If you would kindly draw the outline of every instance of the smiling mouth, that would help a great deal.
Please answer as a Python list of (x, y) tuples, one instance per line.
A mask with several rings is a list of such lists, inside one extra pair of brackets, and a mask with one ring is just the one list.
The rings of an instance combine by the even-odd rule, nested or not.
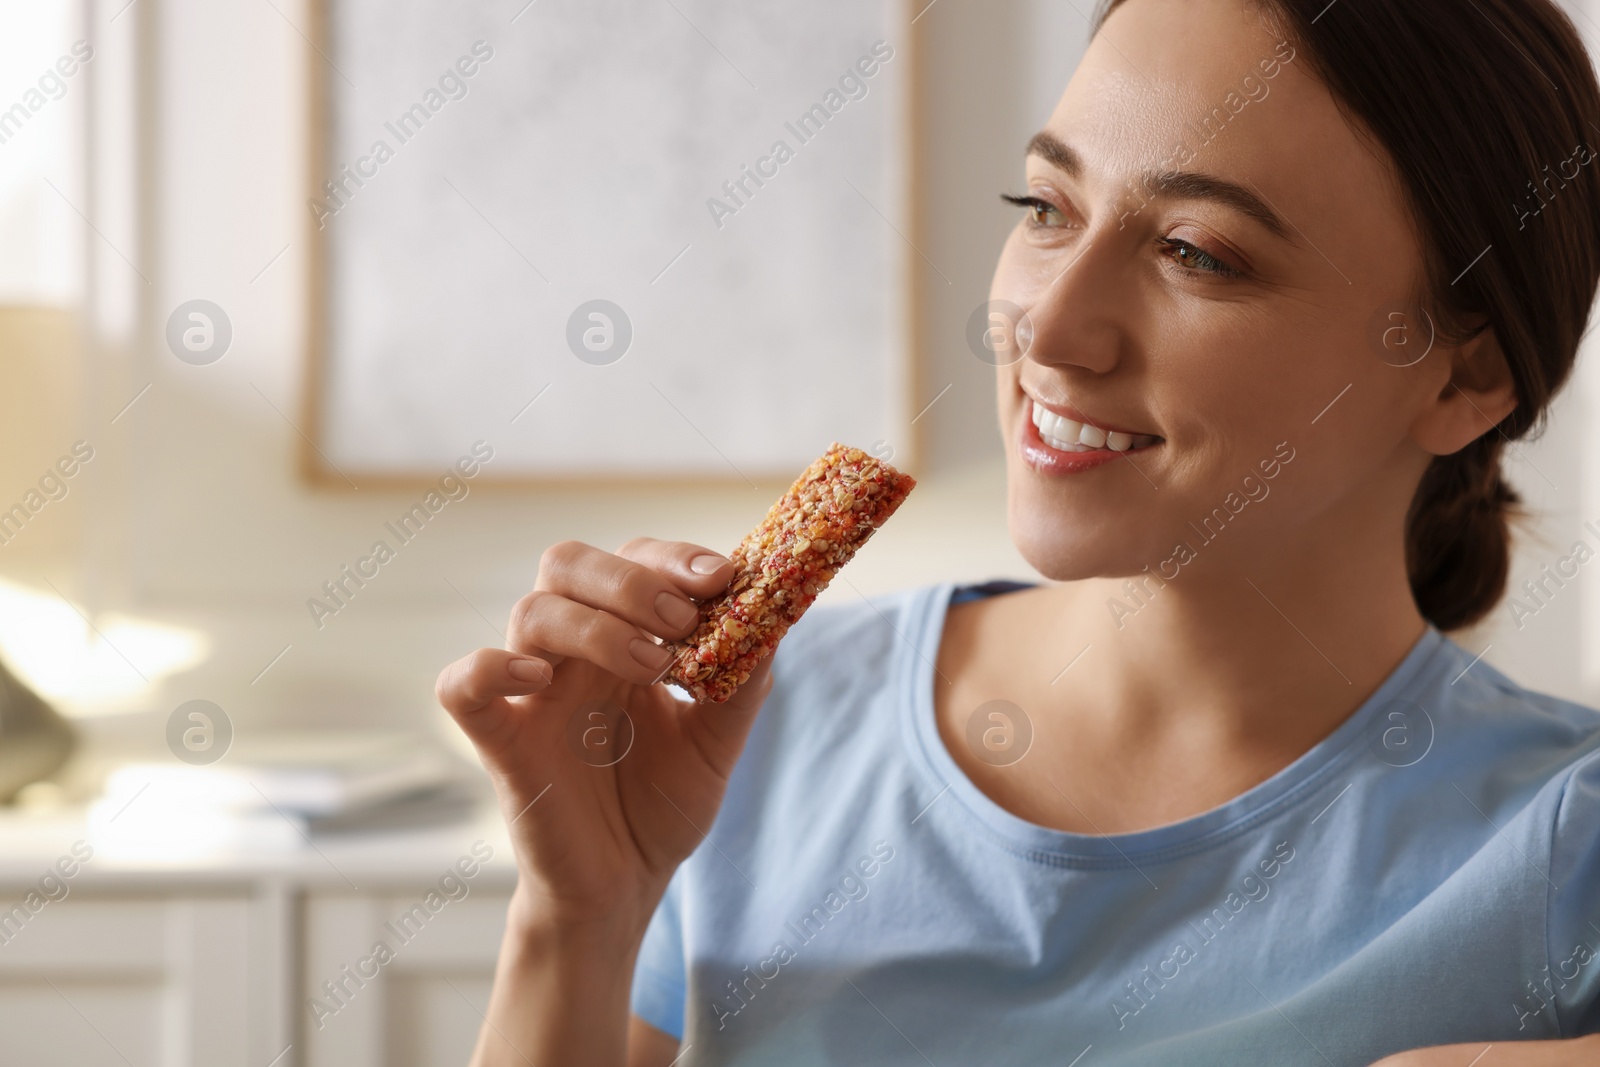
[(1029, 398), (1030, 416), (1044, 443), (1055, 450), (1074, 453), (1108, 450), (1114, 452), (1125, 452), (1155, 444), (1163, 439), (1156, 435), (1132, 434), (1114, 431), (1108, 433), (1090, 424), (1076, 422), (1050, 412)]

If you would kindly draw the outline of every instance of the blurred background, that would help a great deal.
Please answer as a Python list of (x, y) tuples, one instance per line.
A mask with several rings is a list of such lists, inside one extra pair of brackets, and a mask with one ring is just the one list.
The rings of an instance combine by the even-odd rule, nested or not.
[[(511, 871), (496, 817), (477, 804), (481, 781), (431, 692), (440, 667), (498, 634), (548, 544), (571, 537), (611, 549), (640, 533), (731, 548), (784, 484), (767, 478), (544, 485), (477, 482), (321, 627), (306, 605), (428, 488), (424, 480), (308, 477), (307, 338), (315, 257), (305, 220), (318, 79), (335, 77), (307, 0), (31, 0), (1, 13), (0, 200), (0, 509), (25, 509), (0, 531), (0, 659), (14, 676), (0, 727), (0, 771), (12, 776), (0, 817), (0, 1061), (36, 1064), (352, 1064), (461, 1062), (479, 1024)], [(1020, 184), (1022, 147), (1051, 111), (1086, 43), (1089, 0), (915, 0), (885, 9), (905, 66), (908, 186), (883, 222), (907, 248), (906, 341), (915, 351), (903, 462), (922, 482), (897, 519), (824, 597), (841, 600), (931, 581), (1031, 576), (1005, 531), (1003, 449), (994, 425), (992, 370), (969, 351), (966, 330), (1015, 214), (996, 195)], [(1580, 540), (1599, 547), (1600, 368), (1589, 352), (1544, 438), (1519, 450), (1512, 473), (1539, 519), (1521, 545), (1513, 587), (1553, 566)], [(1526, 685), (1600, 706), (1600, 565), (1585, 567), (1529, 618), (1502, 611), (1460, 641)], [(200, 298), (223, 310), (232, 335), (222, 356), (205, 364), (176, 359), (166, 331), (175, 309)], [(700, 63), (761, 64), (760, 55), (714, 56), (719, 4), (672, 0)], [(510, 0), (465, 7), (533, 34), (557, 0)], [(1600, 39), (1594, 4), (1567, 3), (1591, 43)], [(815, 60), (833, 72), (872, 42)], [(376, 940), (392, 945), (393, 963), (372, 959)]]

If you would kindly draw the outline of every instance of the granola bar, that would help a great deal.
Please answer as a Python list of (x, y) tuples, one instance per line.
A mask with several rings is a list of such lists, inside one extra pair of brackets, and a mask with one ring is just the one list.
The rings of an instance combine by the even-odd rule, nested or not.
[(834, 574), (896, 510), (916, 484), (914, 479), (859, 449), (834, 443), (823, 456), (812, 463), (730, 555), (736, 571), (726, 591), (702, 605), (702, 622), (688, 639), (671, 647), (676, 656), (664, 679), (687, 690), (697, 701), (726, 702), (828, 584)]

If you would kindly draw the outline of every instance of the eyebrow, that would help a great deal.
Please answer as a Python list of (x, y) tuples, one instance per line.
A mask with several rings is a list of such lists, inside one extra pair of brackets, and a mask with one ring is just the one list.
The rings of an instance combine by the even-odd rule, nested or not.
[[(1275, 235), (1293, 243), (1288, 227), (1276, 212), (1256, 194), (1238, 184), (1204, 173), (1168, 170), (1163, 172), (1145, 172), (1140, 181), (1153, 195), (1215, 202), (1234, 209), (1257, 221)], [(1036, 156), (1075, 179), (1081, 178), (1084, 168), (1082, 158), (1077, 151), (1047, 131), (1040, 131), (1029, 141), (1026, 154)]]

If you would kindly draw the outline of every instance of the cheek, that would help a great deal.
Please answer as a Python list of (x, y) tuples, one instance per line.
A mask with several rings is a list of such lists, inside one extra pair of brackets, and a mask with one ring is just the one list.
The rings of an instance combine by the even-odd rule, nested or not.
[(1248, 507), (1252, 536), (1271, 537), (1274, 531), (1299, 525), (1379, 476), (1403, 433), (1404, 415), (1392, 408), (1393, 382), (1383, 382), (1384, 367), (1362, 347), (1362, 337), (1340, 316), (1319, 315), (1314, 323), (1283, 315), (1281, 306), (1272, 318), (1246, 322), (1190, 319), (1191, 340), (1181, 344), (1173, 333), (1163, 337), (1149, 375), (1150, 388), (1174, 449), (1166, 459), (1171, 508), (1163, 512), (1177, 527), (1224, 504), (1230, 493), (1245, 497), (1244, 477), (1261, 477), (1261, 462), (1294, 455), (1267, 485), (1269, 497)]
[(1067, 248), (1043, 249), (1031, 243), (1025, 234), (1023, 224), (1019, 222), (1012, 230), (1002, 248), (991, 283), (990, 300), (1007, 300), (1024, 308), (1033, 306), (1041, 294), (1060, 273), (1063, 266), (1070, 261), (1073, 253)]
[(1326, 349), (1317, 332), (1245, 309), (1196, 302), (1186, 308), (1181, 301), (1152, 322), (1157, 332), (1149, 335), (1146, 396), (1173, 449), (1168, 459), (1199, 475), (1236, 482), (1287, 437), (1303, 438), (1318, 408), (1338, 390), (1325, 387), (1335, 378), (1348, 383), (1347, 369), (1337, 366), (1346, 358)]
[(1003, 427), (1017, 412), (1022, 399), (1019, 382), (1022, 360), (1009, 365), (998, 367), (995, 372), (998, 413)]

